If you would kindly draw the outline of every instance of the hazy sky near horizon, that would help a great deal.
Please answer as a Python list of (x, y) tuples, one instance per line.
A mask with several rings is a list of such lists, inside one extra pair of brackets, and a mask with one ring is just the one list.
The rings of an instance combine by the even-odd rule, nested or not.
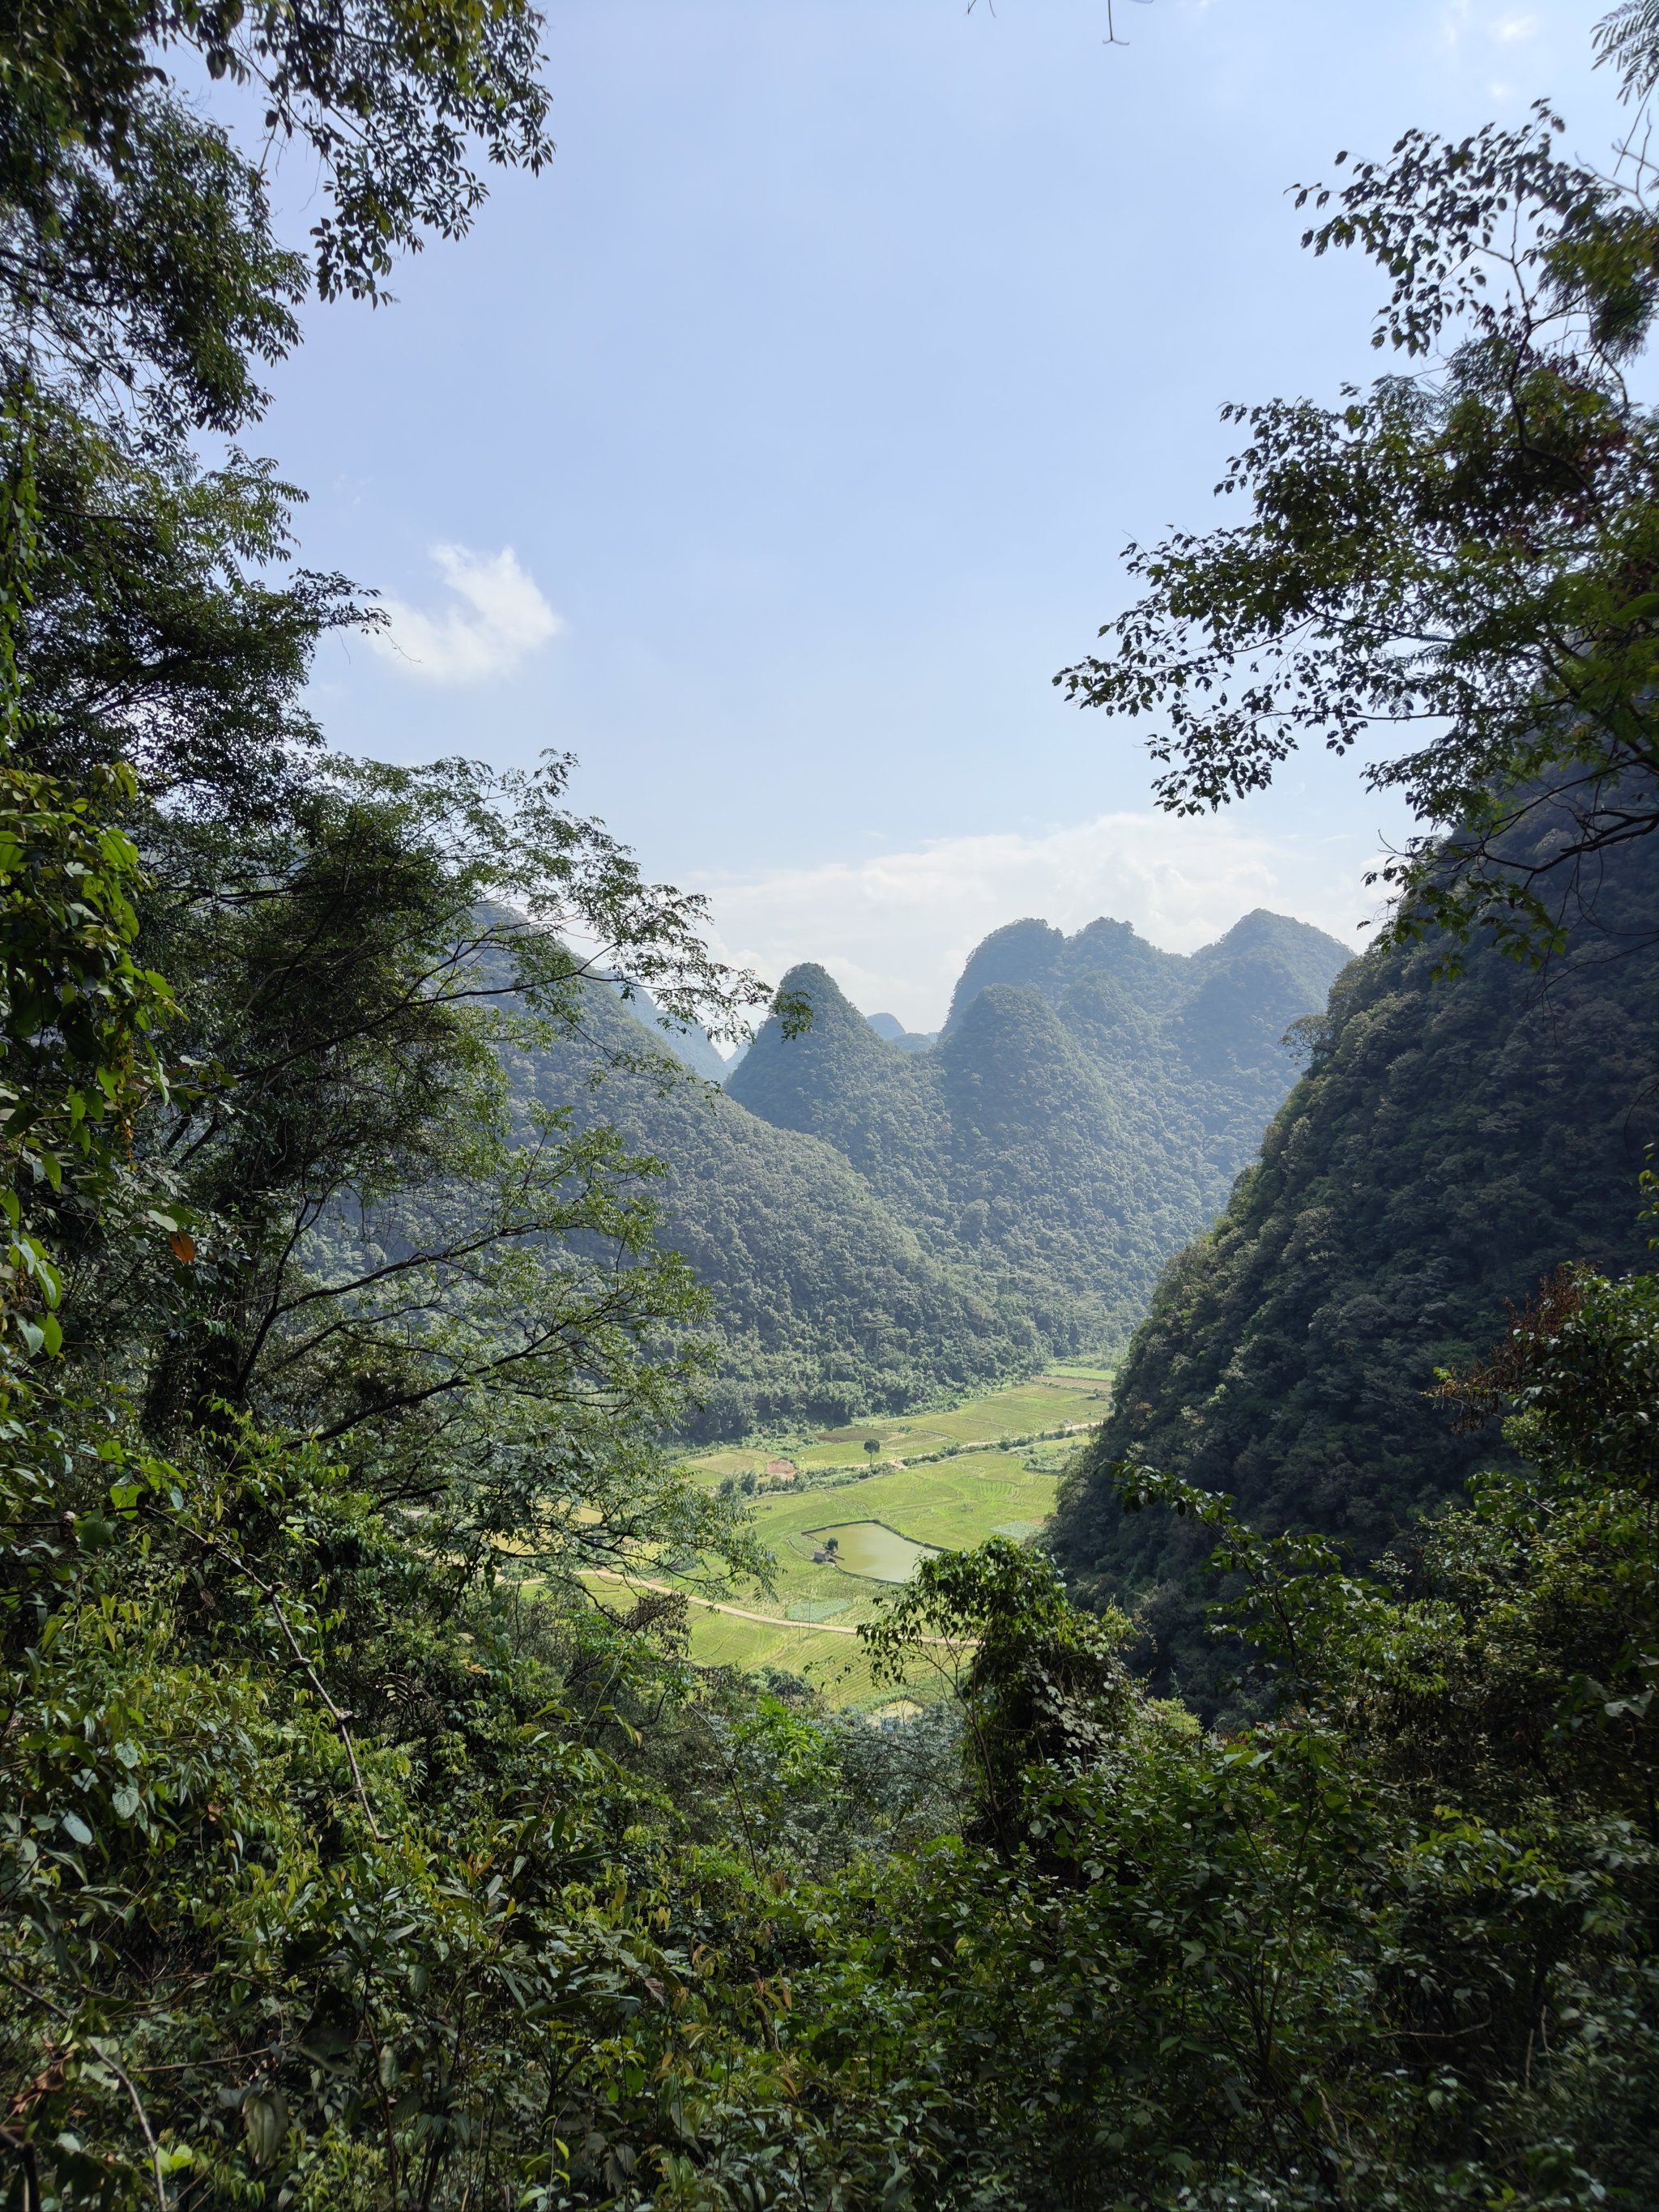
[(1182, 951), (1265, 904), (1360, 941), (1365, 863), (1406, 825), (1364, 793), (1352, 766), (1304, 757), (1272, 793), (1197, 823), (1154, 812), (1141, 732), (1066, 706), (1048, 682), (1126, 599), (1122, 544), (1220, 517), (1211, 492), (1230, 445), (1219, 403), (1302, 393), (1321, 399), (1386, 366), (1367, 344), (1380, 282), (1361, 262), (1304, 254), (1287, 185), (1329, 175), (1337, 148), (1380, 155), (1412, 123), (1460, 134), (1549, 94), (1565, 112), (1572, 150), (1605, 160), (1620, 113), (1589, 42), (1601, 6), (1421, 0), (1358, 7), (1322, 0), (1115, 0), (1121, 47), (1105, 46), (1106, 1), (809, 0), (551, 0), (548, 39), (557, 158), (540, 180), (504, 177), (466, 243), (435, 246), (398, 268), (395, 307), (317, 309), (254, 443), (311, 494), (299, 524), (306, 565), (343, 569), (385, 594), (392, 640), (331, 644), (319, 659), (313, 702), (335, 745), (395, 761), (457, 752), (522, 767), (550, 746), (580, 757), (573, 798), (633, 845), (651, 873), (708, 892), (720, 945), (775, 976), (795, 959), (821, 959), (861, 1006), (935, 1028), (963, 957), (990, 928), (1028, 913), (1073, 929), (1106, 912)]

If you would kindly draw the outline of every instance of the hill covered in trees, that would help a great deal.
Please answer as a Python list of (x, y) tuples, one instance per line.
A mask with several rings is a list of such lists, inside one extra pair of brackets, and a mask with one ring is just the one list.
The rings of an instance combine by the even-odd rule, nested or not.
[(567, 1039), (507, 1050), (507, 1073), (517, 1100), (572, 1112), (582, 1127), (611, 1127), (632, 1151), (662, 1163), (663, 1177), (647, 1185), (663, 1206), (662, 1241), (682, 1255), (712, 1297), (720, 1368), (700, 1409), (688, 1416), (689, 1432), (701, 1438), (737, 1435), (774, 1421), (802, 1419), (836, 1424), (860, 1413), (894, 1409), (1029, 1367), (1043, 1348), (1024, 1310), (959, 1254), (935, 1254), (830, 1144), (763, 1121), (708, 1083), (690, 1079), (663, 1048), (686, 1043), (602, 987), (589, 987), (580, 1029)]
[(1378, 948), (1339, 977), (1324, 1016), (1304, 1030), (1312, 1059), (1218, 1223), (1171, 1265), (1120, 1374), (1115, 1410), (1062, 1504), (1053, 1539), (1057, 1559), (1092, 1600), (1140, 1601), (1160, 1670), (1194, 1685), (1213, 1670), (1200, 1618), (1206, 1535), (1192, 1520), (1121, 1510), (1108, 1470), (1127, 1454), (1232, 1498), (1255, 1526), (1315, 1529), (1370, 1558), (1494, 1455), (1492, 1437), (1459, 1430), (1433, 1389), (1437, 1368), (1465, 1365), (1485, 1352), (1548, 1272), (1570, 1261), (1618, 1273), (1644, 1258), (1653, 1223), (1638, 1218), (1643, 1148), (1659, 1135), (1659, 978), (1650, 952), (1659, 925), (1659, 857), (1644, 843), (1606, 859), (1594, 904), (1563, 952), (1538, 970), (1477, 941), (1464, 951), (1460, 973), (1443, 975), (1446, 939)]
[(719, 1091), (684, 1080), (676, 1060), (705, 1077), (723, 1066), (702, 1032), (665, 1023), (647, 994), (589, 988), (579, 1030), (507, 1055), (517, 1097), (615, 1128), (628, 1146), (662, 1162), (662, 1235), (712, 1294), (720, 1370), (691, 1432), (706, 1439), (795, 1418), (837, 1422), (1027, 1369), (1039, 1359), (1122, 1345), (1142, 1311), (1164, 1261), (1215, 1212), (1294, 1073), (1284, 1032), (1319, 1003), (1344, 949), (1308, 926), (1259, 913), (1191, 957), (1159, 952), (1123, 924), (1101, 921), (1069, 939), (1042, 922), (1019, 922), (989, 937), (968, 963), (939, 1042), (862, 1017), (821, 967), (798, 967), (785, 983), (811, 1003), (811, 1027), (792, 1038), (775, 1015)]
[(1213, 1216), (1284, 1095), (1295, 1066), (1281, 1042), (1289, 1026), (1317, 1006), (1347, 954), (1334, 938), (1292, 920), (1257, 911), (1198, 954), (1161, 952), (1123, 923), (1101, 919), (1071, 938), (1040, 921), (1020, 921), (991, 934), (967, 962), (939, 1043), (924, 1050), (877, 1034), (821, 967), (799, 966), (784, 981), (812, 1004), (811, 1027), (795, 1037), (769, 1019), (728, 1080), (729, 1095), (769, 1124), (832, 1145), (932, 1255), (970, 1261), (1002, 1299), (1017, 1299), (1052, 1355), (1120, 1346), (1142, 1313), (1166, 1258)]

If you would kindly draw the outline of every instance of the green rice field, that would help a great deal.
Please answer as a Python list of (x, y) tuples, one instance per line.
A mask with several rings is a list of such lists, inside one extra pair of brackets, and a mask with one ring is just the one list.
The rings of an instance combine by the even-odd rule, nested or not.
[[(759, 1534), (776, 1560), (773, 1589), (733, 1592), (723, 1603), (762, 1619), (742, 1619), (693, 1597), (691, 1655), (700, 1664), (784, 1669), (811, 1679), (834, 1703), (863, 1706), (894, 1695), (872, 1685), (855, 1629), (892, 1600), (899, 1576), (929, 1549), (968, 1549), (998, 1534), (1026, 1541), (1038, 1533), (1053, 1507), (1060, 1469), (1107, 1409), (1110, 1376), (1105, 1370), (1069, 1364), (942, 1411), (876, 1419), (762, 1446), (711, 1450), (687, 1463), (709, 1487), (754, 1480), (750, 1508)], [(922, 1697), (949, 1678), (951, 1653), (927, 1654), (918, 1669), (911, 1694)]]

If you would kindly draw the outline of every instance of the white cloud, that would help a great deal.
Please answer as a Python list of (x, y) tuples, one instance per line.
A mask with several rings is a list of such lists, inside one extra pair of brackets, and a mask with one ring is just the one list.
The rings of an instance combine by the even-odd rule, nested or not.
[(1245, 913), (1261, 906), (1312, 922), (1359, 950), (1367, 939), (1359, 925), (1377, 911), (1377, 896), (1361, 882), (1376, 848), (1362, 836), (1269, 838), (1231, 821), (1183, 821), (1155, 812), (1119, 812), (1042, 834), (997, 833), (930, 842), (920, 849), (814, 866), (772, 869), (749, 879), (705, 879), (720, 942), (732, 956), (775, 979), (794, 963), (812, 959), (825, 966), (862, 1012), (890, 1011), (915, 1030), (938, 1028), (966, 955), (994, 927), (1034, 915), (1072, 933), (1101, 915), (1129, 921), (1156, 945), (1184, 952), (1216, 939)]
[(527, 655), (555, 635), (563, 624), (509, 547), (492, 556), (445, 543), (429, 550), (453, 598), (441, 613), (429, 614), (392, 597), (382, 601), (388, 624), (368, 634), (373, 648), (406, 672), (426, 682), (447, 684), (481, 682), (508, 673)]
[(1543, 26), (1538, 15), (1507, 10), (1493, 13), (1485, 9), (1477, 9), (1471, 0), (1454, 0), (1443, 10), (1439, 22), (1439, 43), (1447, 50), (1456, 51), (1469, 35), (1501, 46), (1514, 46), (1537, 39)]

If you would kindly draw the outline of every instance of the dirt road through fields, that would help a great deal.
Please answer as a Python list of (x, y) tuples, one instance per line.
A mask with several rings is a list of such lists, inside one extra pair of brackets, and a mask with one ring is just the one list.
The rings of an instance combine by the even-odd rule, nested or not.
[[(772, 1627), (799, 1629), (804, 1633), (836, 1633), (856, 1637), (859, 1632), (857, 1626), (846, 1626), (830, 1622), (793, 1621), (674, 1590), (670, 1585), (643, 1578), (630, 1578), (611, 1571), (589, 1570), (592, 1579), (620, 1584), (626, 1589), (642, 1589), (665, 1595), (684, 1595), (689, 1604)], [(917, 1639), (925, 1644), (951, 1649), (970, 1649), (974, 1640), (926, 1637)]]

